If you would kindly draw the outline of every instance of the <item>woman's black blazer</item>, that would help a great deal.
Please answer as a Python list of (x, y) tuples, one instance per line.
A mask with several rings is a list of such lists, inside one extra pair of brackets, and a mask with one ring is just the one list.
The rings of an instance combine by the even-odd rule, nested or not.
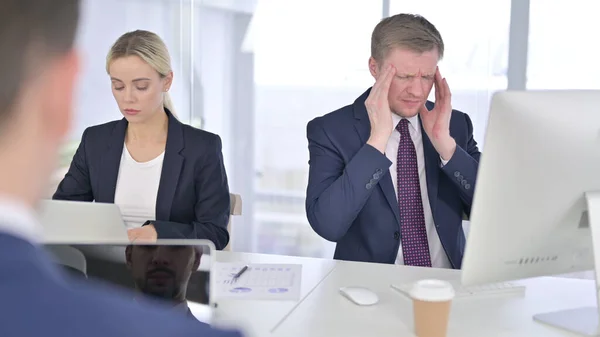
[[(217, 249), (223, 249), (229, 241), (227, 227), (230, 210), (230, 201), (228, 183), (222, 155), (222, 144), (219, 136), (181, 123), (167, 109), (168, 121), (168, 132), (165, 152), (156, 205), (156, 219), (148, 219), (155, 227), (159, 239), (178, 238), (207, 239), (213, 242)], [(128, 123), (126, 119), (86, 128), (67, 173), (54, 194), (52, 199), (113, 203), (122, 152)]]

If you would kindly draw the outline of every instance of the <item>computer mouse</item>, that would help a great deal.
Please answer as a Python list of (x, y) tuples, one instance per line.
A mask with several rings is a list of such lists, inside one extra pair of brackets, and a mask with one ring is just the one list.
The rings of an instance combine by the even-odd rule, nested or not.
[(339, 289), (341, 294), (357, 305), (366, 306), (372, 305), (376, 304), (379, 300), (377, 294), (369, 289), (362, 287), (343, 287)]

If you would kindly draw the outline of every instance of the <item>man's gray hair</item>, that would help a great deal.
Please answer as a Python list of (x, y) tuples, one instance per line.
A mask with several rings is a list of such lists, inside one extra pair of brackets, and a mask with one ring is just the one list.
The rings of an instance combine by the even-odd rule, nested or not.
[(371, 43), (371, 55), (380, 65), (392, 48), (404, 48), (421, 53), (437, 49), (440, 60), (443, 56), (444, 50), (444, 43), (440, 34), (433, 24), (423, 17), (419, 15), (411, 14), (398, 14), (384, 19), (377, 24), (372, 34)]

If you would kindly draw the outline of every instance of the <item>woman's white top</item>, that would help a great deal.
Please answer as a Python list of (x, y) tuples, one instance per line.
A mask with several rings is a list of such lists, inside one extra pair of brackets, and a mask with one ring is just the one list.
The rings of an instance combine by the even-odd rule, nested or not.
[(156, 203), (164, 156), (164, 152), (157, 157), (147, 162), (139, 162), (135, 161), (124, 144), (123, 149), (116, 187), (115, 198), (115, 204), (119, 206), (127, 229), (140, 227), (148, 220), (156, 220)]

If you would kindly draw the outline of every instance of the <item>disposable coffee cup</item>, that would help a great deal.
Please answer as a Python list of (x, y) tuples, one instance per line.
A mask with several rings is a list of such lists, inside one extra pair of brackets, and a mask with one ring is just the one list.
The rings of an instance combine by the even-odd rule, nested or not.
[(446, 337), (450, 311), (452, 301), (455, 295), (452, 285), (448, 282), (440, 280), (422, 280), (415, 283), (410, 291), (410, 295), (413, 299), (414, 321), (415, 332), (418, 337)]

